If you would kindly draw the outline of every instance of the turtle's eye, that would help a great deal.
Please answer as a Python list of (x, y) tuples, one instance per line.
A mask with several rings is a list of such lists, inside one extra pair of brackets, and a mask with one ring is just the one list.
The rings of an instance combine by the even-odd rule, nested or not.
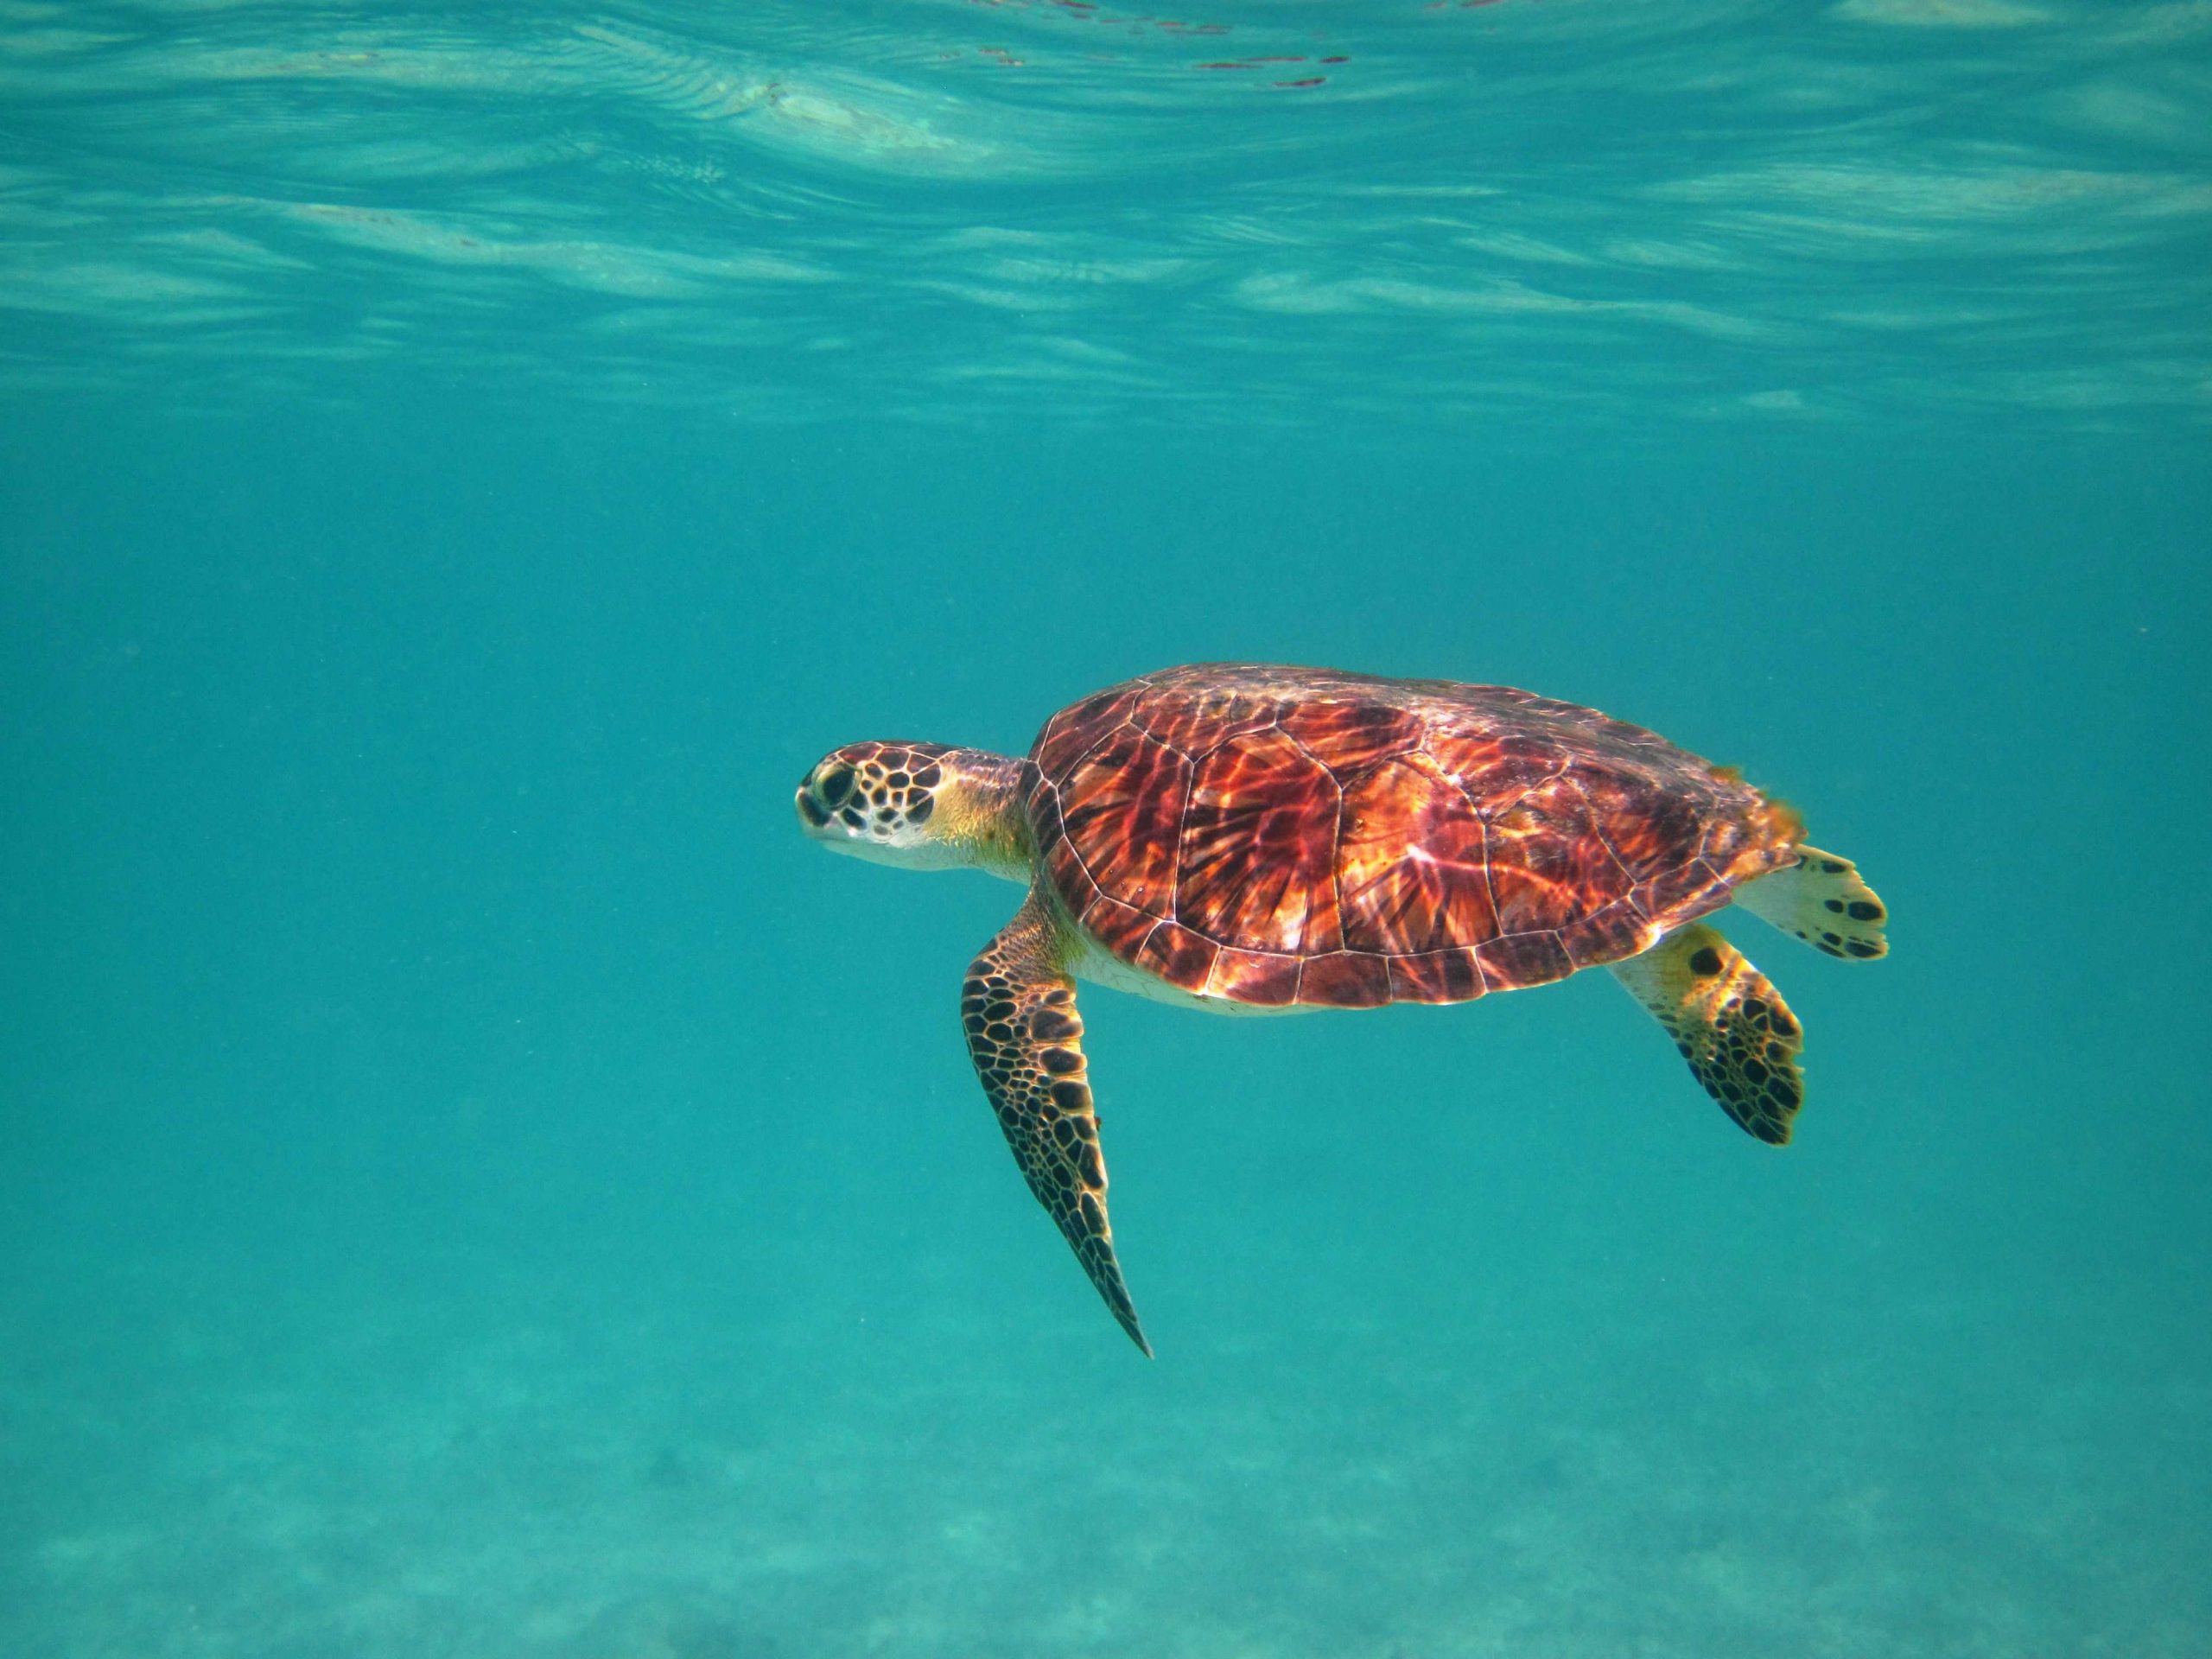
[(865, 821), (857, 810), (861, 806), (861, 773), (849, 761), (834, 756), (824, 760), (808, 773), (798, 792), (795, 804), (800, 815), (810, 828), (819, 830), (841, 819), (855, 830)]

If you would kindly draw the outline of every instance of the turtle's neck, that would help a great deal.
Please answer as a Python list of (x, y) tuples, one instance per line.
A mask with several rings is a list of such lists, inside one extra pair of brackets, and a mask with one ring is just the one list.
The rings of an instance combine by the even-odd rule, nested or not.
[(1025, 883), (1031, 879), (1033, 847), (1023, 798), (1027, 767), (1026, 761), (982, 750), (956, 748), (944, 755), (939, 763), (953, 774), (954, 788), (944, 792), (945, 834), (966, 849), (976, 866), (1003, 877)]

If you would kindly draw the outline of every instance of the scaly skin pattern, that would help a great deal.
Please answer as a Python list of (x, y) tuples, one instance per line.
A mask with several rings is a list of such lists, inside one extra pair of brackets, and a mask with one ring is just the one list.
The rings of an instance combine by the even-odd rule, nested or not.
[(1512, 688), (1392, 679), (1291, 667), (1204, 664), (1146, 676), (1090, 696), (1052, 716), (1033, 747), (1023, 804), (1038, 868), (1069, 916), (1109, 952), (1189, 993), (1260, 1006), (1358, 1007), (1397, 1001), (1450, 1002), (1546, 982), (1643, 950), (1669, 930), (1729, 903), (1732, 887), (1793, 862), (1800, 825), (1788, 808), (1643, 728)]
[(1771, 1146), (1787, 1144), (1805, 1092), (1798, 1060), (1802, 1050), (1802, 1028), (1770, 982), (1716, 930), (1695, 922), (1670, 933), (1656, 949), (1613, 965), (1612, 972), (1667, 1031), (1702, 1087), (1744, 1130)]
[(963, 987), (962, 1014), (970, 1054), (1008, 1144), (1033, 1193), (1054, 1220), (1103, 1300), (1139, 1348), (1151, 1355), (1116, 1260), (1106, 1206), (1108, 1179), (1099, 1145), (1097, 1121), (1082, 1046), (1083, 1024), (1076, 1006), (1074, 983), (1057, 959), (1060, 943), (1048, 907), (1034, 892), (1015, 917), (971, 964)]

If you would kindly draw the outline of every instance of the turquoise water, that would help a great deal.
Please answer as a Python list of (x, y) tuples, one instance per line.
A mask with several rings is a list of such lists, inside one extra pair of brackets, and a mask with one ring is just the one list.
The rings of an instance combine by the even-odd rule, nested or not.
[[(408, 8), (0, 4), (0, 1654), (10, 1659), (1685, 1659), (2201, 1655), (2212, 1650), (2212, 1205), (2202, 1077), (2212, 401), (2212, 20), (2204, 6), (2028, 0), (1222, 5), (1173, 20), (1071, 3)], [(1894, 955), (1846, 964), (1728, 918), (1807, 1025), (1810, 1102), (1784, 1152), (1742, 1136), (1605, 975), (1462, 1007), (1240, 1022), (1085, 989), (1121, 1256), (1158, 1358), (1132, 1350), (1020, 1183), (962, 1052), (957, 987), (1016, 890), (826, 858), (796, 831), (791, 790), (831, 744), (907, 735), (1019, 752), (1055, 708), (1146, 668), (1238, 657), (1521, 684), (1651, 726), (1788, 798), (1890, 904)]]

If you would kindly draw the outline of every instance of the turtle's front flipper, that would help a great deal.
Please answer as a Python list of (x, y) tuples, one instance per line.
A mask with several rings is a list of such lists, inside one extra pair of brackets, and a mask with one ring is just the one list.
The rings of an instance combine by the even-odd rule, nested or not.
[(1151, 1353), (1116, 1260), (1106, 1205), (1107, 1179), (1084, 1059), (1073, 982), (1061, 966), (1057, 931), (1041, 893), (1033, 890), (1023, 907), (970, 966), (963, 990), (962, 1014), (971, 1057), (1010, 1147), (1034, 1195), (1051, 1214), (1120, 1324), (1148, 1357)]
[(1669, 1033), (1700, 1083), (1739, 1126), (1764, 1142), (1785, 1144), (1804, 1094), (1797, 1058), (1802, 1048), (1802, 1028), (1770, 982), (1718, 931), (1700, 923), (1675, 930), (1645, 953), (1611, 965), (1617, 978)]

